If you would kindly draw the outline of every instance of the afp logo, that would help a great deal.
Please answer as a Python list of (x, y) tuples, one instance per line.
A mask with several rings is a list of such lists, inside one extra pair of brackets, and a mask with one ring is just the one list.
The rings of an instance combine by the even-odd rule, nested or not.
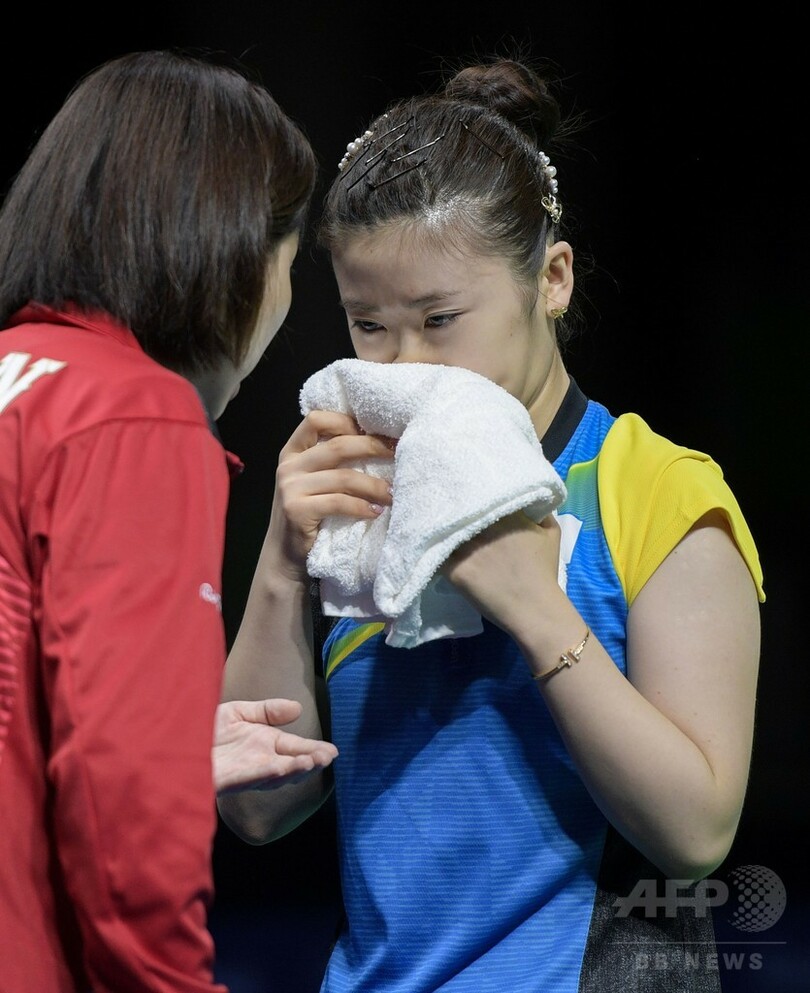
[(697, 917), (706, 917), (711, 908), (728, 907), (727, 921), (738, 929), (749, 933), (767, 930), (781, 918), (786, 906), (786, 892), (783, 882), (776, 873), (766, 867), (758, 865), (745, 865), (732, 870), (729, 875), (729, 882), (711, 878), (701, 880), (694, 884), (688, 880), (668, 879), (661, 881), (651, 879), (639, 880), (628, 895), (615, 900), (616, 916), (625, 917), (640, 911), (648, 918), (659, 916), (674, 918), (680, 908), (692, 908)]

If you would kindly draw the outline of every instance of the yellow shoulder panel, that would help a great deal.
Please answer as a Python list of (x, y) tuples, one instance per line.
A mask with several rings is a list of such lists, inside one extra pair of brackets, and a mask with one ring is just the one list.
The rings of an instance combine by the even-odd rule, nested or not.
[(751, 533), (735, 497), (725, 481), (720, 467), (707, 454), (677, 445), (652, 431), (643, 419), (634, 413), (618, 417), (605, 438), (598, 460), (598, 484), (601, 516), (607, 542), (629, 605), (660, 563), (703, 515), (712, 510), (720, 510), (726, 515), (732, 534), (751, 572), (761, 603), (765, 600), (759, 556)]

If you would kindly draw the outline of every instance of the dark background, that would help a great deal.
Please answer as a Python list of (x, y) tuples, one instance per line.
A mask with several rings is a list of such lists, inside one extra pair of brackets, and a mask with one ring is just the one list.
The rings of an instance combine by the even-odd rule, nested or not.
[[(480, 9), (447, 2), (209, 3), (135, 4), (91, 14), (80, 5), (48, 17), (32, 7), (15, 10), (15, 26), (6, 25), (0, 73), (3, 97), (3, 191), (75, 80), (102, 61), (130, 50), (173, 46), (219, 51), (253, 66), (285, 109), (304, 126), (321, 160), (323, 180), (314, 209), (347, 144), (390, 99), (432, 85), (443, 65), (476, 55), (504, 54), (517, 44), (551, 65), (564, 110), (585, 116), (586, 126), (565, 158), (555, 157), (569, 237), (579, 258), (594, 263), (578, 288), (586, 326), (565, 357), (582, 388), (613, 411), (636, 410), (656, 431), (713, 455), (737, 495), (759, 545), (766, 583), (758, 725), (750, 787), (737, 842), (717, 877), (742, 865), (764, 865), (783, 881), (788, 899), (783, 917), (766, 932), (746, 935), (719, 922), (723, 984), (727, 993), (805, 993), (810, 987), (807, 839), (810, 822), (808, 783), (806, 584), (804, 573), (807, 334), (810, 308), (806, 165), (807, 91), (803, 29), (788, 5), (756, 7), (751, 14), (719, 15), (707, 5), (492, 4)], [(315, 993), (340, 911), (331, 804), (292, 834), (264, 848), (249, 848), (222, 826), (213, 852), (218, 894), (210, 922), (218, 943), (218, 973), (234, 993)], [(219, 424), (224, 440), (248, 465), (232, 492), (224, 577), (225, 619), (230, 639), (236, 630), (270, 508), (276, 457), (298, 420), (297, 393), (308, 374), (351, 351), (328, 264), (306, 243), (295, 265), (293, 305), (286, 325)], [(743, 956), (739, 966), (723, 964), (723, 951)]]

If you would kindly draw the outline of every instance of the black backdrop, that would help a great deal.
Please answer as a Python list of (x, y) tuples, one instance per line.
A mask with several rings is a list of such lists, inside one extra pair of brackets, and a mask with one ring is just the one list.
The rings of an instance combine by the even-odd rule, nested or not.
[[(758, 727), (750, 789), (738, 839), (722, 870), (749, 864), (766, 866), (783, 880), (788, 900), (781, 920), (763, 935), (719, 932), (738, 959), (719, 963), (726, 992), (810, 990), (805, 840), (810, 824), (807, 756), (808, 657), (803, 623), (807, 585), (798, 560), (805, 545), (804, 459), (807, 430), (804, 396), (809, 312), (805, 143), (807, 88), (798, 18), (771, 5), (750, 18), (709, 18), (709, 8), (522, 3), (479, 10), (441, 0), (394, 5), (381, 2), (181, 3), (138, 6), (91, 14), (78, 5), (48, 18), (31, 9), (16, 10), (0, 65), (3, 99), (3, 151), (0, 178), (5, 189), (40, 131), (78, 77), (109, 57), (136, 49), (175, 46), (219, 50), (254, 66), (284, 108), (303, 124), (319, 155), (326, 182), (348, 143), (389, 99), (430, 84), (445, 61), (503, 51), (516, 42), (551, 63), (560, 78), (562, 106), (588, 121), (569, 157), (555, 162), (575, 251), (595, 262), (592, 274), (579, 288), (588, 327), (569, 349), (566, 361), (584, 390), (616, 412), (633, 408), (663, 435), (714, 455), (736, 493), (758, 541), (766, 579)], [(210, 919), (219, 945), (218, 971), (234, 993), (315, 992), (340, 909), (331, 804), (295, 832), (272, 845), (250, 849), (222, 826), (213, 851), (218, 896)], [(295, 266), (293, 304), (287, 324), (219, 423), (223, 439), (248, 465), (232, 492), (224, 574), (224, 610), (229, 639), (235, 633), (270, 507), (276, 455), (298, 420), (297, 391), (310, 372), (351, 352), (327, 262), (306, 243)]]

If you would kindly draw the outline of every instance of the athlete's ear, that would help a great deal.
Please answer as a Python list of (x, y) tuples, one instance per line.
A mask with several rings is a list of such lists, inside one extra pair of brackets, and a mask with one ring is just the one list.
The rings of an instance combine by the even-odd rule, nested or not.
[(564, 241), (557, 241), (547, 248), (542, 271), (540, 275), (540, 292), (545, 301), (546, 316), (553, 318), (553, 312), (557, 311), (557, 316), (568, 307), (574, 286), (573, 263), (573, 250), (570, 244)]

